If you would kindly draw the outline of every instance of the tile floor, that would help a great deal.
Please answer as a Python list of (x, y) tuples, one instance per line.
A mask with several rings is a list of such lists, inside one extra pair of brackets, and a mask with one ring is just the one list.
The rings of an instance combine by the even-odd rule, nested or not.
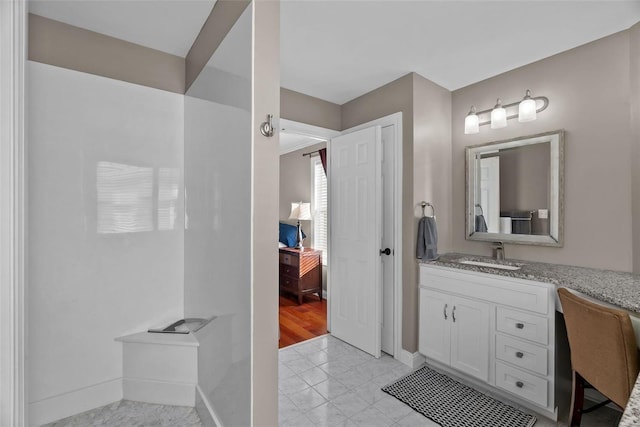
[[(279, 355), (279, 423), (281, 427), (330, 426), (364, 426), (368, 427), (385, 426), (401, 427), (406, 426), (437, 427), (438, 425), (401, 402), (381, 391), (381, 387), (408, 373), (412, 370), (386, 354), (377, 359), (331, 336), (328, 335), (281, 349)], [(616, 426), (619, 412), (605, 408), (583, 416), (582, 427)], [(538, 420), (534, 427), (547, 427), (556, 426), (555, 422), (537, 415)], [(520, 407), (527, 413), (531, 411)]]
[(48, 424), (42, 427), (141, 427), (145, 426), (166, 427), (203, 427), (194, 408), (178, 406), (160, 405), (122, 400), (114, 403), (79, 414)]
[[(387, 355), (377, 359), (331, 336), (327, 335), (282, 349), (279, 353), (279, 402), (280, 426), (306, 427), (317, 426), (361, 426), (365, 427), (388, 426), (399, 427), (406, 426), (437, 427), (439, 426), (396, 399), (381, 391), (381, 387), (410, 372), (409, 368)], [(202, 427), (201, 422), (194, 408), (151, 404), (138, 402), (121, 401), (46, 425), (45, 427), (87, 427), (91, 426), (114, 427), (156, 426), (163, 427)], [(604, 407), (583, 417), (582, 427), (593, 427), (616, 426), (620, 413)], [(553, 427), (556, 423), (539, 416), (535, 427)]]

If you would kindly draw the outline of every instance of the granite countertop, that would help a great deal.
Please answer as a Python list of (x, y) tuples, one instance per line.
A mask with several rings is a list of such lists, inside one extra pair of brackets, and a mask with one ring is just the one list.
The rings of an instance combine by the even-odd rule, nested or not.
[[(631, 273), (572, 266), (515, 260), (508, 260), (499, 262), (489, 257), (453, 253), (449, 253), (440, 256), (439, 260), (424, 262), (426, 264), (497, 275), (542, 282), (575, 290), (598, 300), (609, 303), (636, 314), (640, 316), (640, 275)], [(496, 268), (478, 266), (458, 263), (463, 260), (495, 263), (521, 267), (519, 270), (503, 270)]]
[(640, 425), (640, 376), (636, 381), (635, 385), (624, 412), (619, 424), (618, 427), (634, 427)]

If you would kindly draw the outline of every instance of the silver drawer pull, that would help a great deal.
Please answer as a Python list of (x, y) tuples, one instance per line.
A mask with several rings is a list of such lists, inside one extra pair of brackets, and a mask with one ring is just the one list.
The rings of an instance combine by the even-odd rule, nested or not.
[(519, 381), (517, 381), (515, 385), (519, 388), (523, 388), (524, 384), (523, 382)]
[(522, 329), (524, 328), (524, 324), (522, 323), (516, 323), (515, 325), (517, 329)]
[(456, 321), (455, 313), (456, 307), (457, 306), (454, 306), (452, 312), (452, 319), (455, 324)]
[(446, 320), (448, 319), (447, 312), (448, 304), (445, 304), (444, 307), (443, 311), (444, 319)]
[(518, 358), (523, 358), (524, 355), (523, 352), (516, 352), (515, 355)]

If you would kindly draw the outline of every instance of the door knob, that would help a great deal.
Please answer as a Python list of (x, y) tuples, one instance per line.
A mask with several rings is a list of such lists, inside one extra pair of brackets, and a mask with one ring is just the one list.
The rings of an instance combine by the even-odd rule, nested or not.
[(391, 254), (391, 250), (390, 248), (386, 248), (384, 249), (380, 249), (380, 255), (385, 254), (385, 255), (389, 255)]

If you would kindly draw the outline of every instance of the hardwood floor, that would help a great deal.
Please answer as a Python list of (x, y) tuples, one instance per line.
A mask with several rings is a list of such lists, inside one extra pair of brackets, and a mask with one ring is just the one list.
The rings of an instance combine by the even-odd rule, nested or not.
[(327, 312), (326, 299), (319, 301), (317, 295), (304, 296), (304, 303), (298, 306), (297, 297), (286, 294), (282, 294), (279, 298), (279, 311), (280, 335), (279, 348), (281, 348), (316, 337), (327, 333)]

